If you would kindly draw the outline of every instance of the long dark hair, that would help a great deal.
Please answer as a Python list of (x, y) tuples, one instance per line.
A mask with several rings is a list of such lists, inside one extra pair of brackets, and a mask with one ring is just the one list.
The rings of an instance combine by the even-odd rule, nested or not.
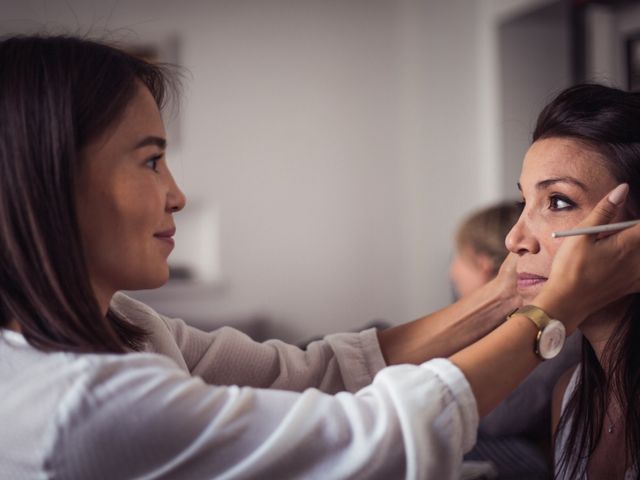
[[(566, 428), (566, 444), (559, 460), (559, 470), (567, 473), (569, 478), (576, 478), (581, 460), (588, 459), (598, 444), (609, 399), (617, 398), (620, 402), (626, 427), (625, 446), (628, 465), (636, 465), (640, 459), (640, 345), (640, 295), (636, 294), (628, 298), (629, 306), (620, 324), (605, 346), (602, 358), (609, 374), (603, 368), (589, 342), (583, 337), (581, 364), (577, 384), (560, 419), (556, 437)], [(638, 218), (640, 211), (640, 93), (633, 93), (599, 85), (587, 84), (572, 87), (563, 91), (540, 113), (533, 136), (533, 141), (545, 138), (562, 137), (576, 139), (601, 154), (607, 168), (618, 182), (627, 182), (631, 188), (626, 206), (629, 217)]]
[(110, 311), (105, 318), (101, 312), (91, 287), (80, 238), (75, 199), (77, 173), (82, 161), (80, 153), (85, 146), (117, 121), (141, 84), (149, 89), (159, 107), (163, 107), (168, 94), (175, 91), (175, 78), (164, 69), (97, 41), (64, 36), (16, 36), (0, 40), (0, 327), (6, 327), (11, 320), (17, 321), (26, 340), (38, 349), (83, 352), (123, 352), (140, 349), (145, 339), (146, 332)]

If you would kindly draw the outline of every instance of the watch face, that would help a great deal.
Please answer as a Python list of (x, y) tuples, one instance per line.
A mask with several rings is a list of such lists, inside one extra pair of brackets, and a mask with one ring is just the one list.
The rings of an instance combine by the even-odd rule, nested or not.
[(551, 320), (541, 333), (538, 342), (538, 350), (541, 357), (545, 359), (550, 359), (556, 356), (561, 351), (565, 341), (566, 331), (564, 325), (560, 322), (556, 320)]

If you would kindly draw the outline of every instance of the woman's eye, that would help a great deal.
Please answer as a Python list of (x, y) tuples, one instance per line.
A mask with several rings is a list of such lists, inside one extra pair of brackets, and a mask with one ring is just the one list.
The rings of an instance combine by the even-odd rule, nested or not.
[(574, 207), (576, 205), (572, 201), (567, 198), (559, 196), (552, 196), (550, 199), (550, 210), (566, 210)]
[(162, 157), (162, 155), (157, 155), (147, 160), (145, 164), (154, 171), (158, 173), (158, 167), (157, 169), (158, 163)]

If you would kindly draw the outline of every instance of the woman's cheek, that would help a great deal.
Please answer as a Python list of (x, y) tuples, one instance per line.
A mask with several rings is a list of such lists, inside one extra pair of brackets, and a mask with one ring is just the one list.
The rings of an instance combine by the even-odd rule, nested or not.
[[(549, 268), (550, 270), (551, 265), (556, 254), (564, 240), (564, 238), (551, 238), (549, 242), (548, 250), (550, 255)], [(551, 231), (548, 236), (551, 237)]]

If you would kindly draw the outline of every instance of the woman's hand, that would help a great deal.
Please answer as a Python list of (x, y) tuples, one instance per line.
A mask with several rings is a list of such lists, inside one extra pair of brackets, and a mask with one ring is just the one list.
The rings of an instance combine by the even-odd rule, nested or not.
[(517, 292), (516, 276), (516, 255), (510, 254), (503, 263), (497, 276), (479, 289), (464, 297), (453, 304), (438, 311), (414, 321), (378, 332), (378, 336), (382, 352), (388, 364), (409, 363), (421, 363), (435, 357), (447, 357), (476, 341), (487, 334), (505, 321), (506, 316), (522, 305), (522, 301)]
[[(548, 280), (540, 293), (532, 303), (544, 309), (552, 316), (562, 321), (570, 332), (577, 327), (589, 314), (626, 295), (640, 291), (640, 224), (634, 227), (605, 237), (594, 235), (580, 235), (566, 238), (556, 254)], [(599, 202), (594, 209), (579, 226), (584, 227), (610, 223), (622, 207), (628, 191), (628, 185), (622, 184)]]
[(517, 290), (517, 274), (516, 269), (518, 256), (514, 253), (509, 253), (503, 262), (496, 277), (490, 282), (493, 288), (500, 292), (500, 296), (505, 307), (505, 316), (521, 306), (523, 302)]

